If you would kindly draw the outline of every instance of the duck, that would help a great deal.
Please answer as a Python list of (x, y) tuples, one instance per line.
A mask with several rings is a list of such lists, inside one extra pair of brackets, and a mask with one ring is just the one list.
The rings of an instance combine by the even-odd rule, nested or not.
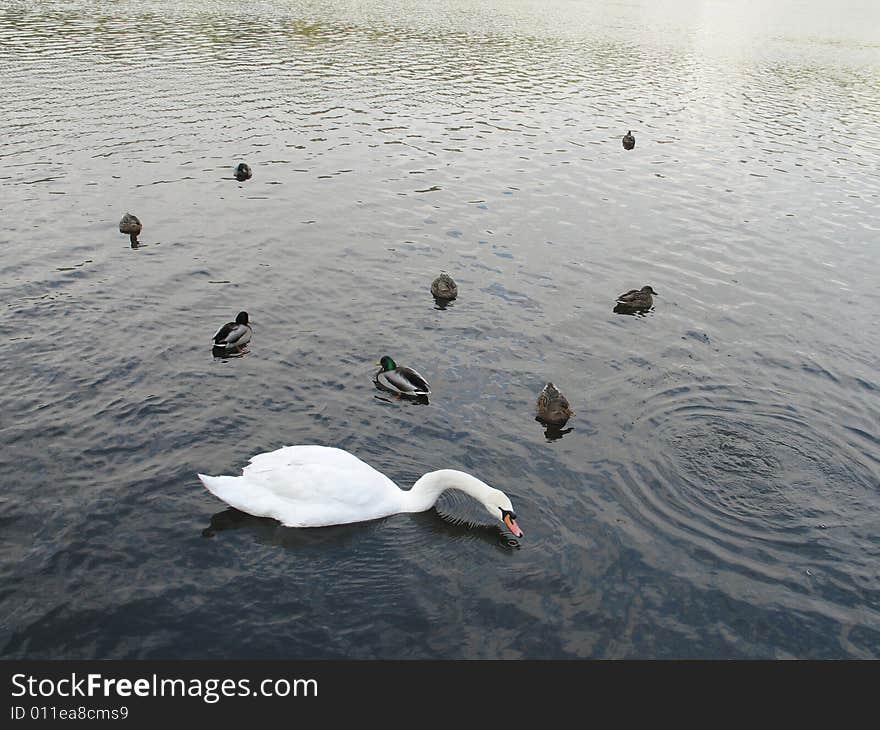
[(450, 275), (442, 273), (431, 283), (431, 294), (435, 299), (447, 301), (457, 298), (457, 285)]
[(626, 292), (618, 296), (615, 311), (632, 312), (649, 310), (653, 305), (653, 300), (652, 296), (659, 296), (650, 285), (645, 285), (639, 290), (634, 289)]
[(218, 329), (212, 338), (215, 348), (224, 348), (229, 349), (242, 347), (250, 341), (252, 334), (252, 329), (249, 323), (249, 314), (245, 311), (240, 311), (234, 322), (228, 322)]
[(575, 414), (571, 409), (567, 398), (556, 388), (552, 382), (547, 382), (536, 400), (536, 420), (548, 426), (562, 428)]
[(632, 134), (630, 129), (622, 139), (622, 143), (625, 150), (632, 150), (635, 146), (635, 138)]
[(249, 166), (245, 163), (239, 163), (234, 173), (235, 177), (238, 181), (244, 181), (250, 179), (252, 176), (252, 172)]
[(425, 378), (414, 369), (407, 367), (398, 367), (393, 359), (386, 355), (381, 358), (376, 364), (382, 368), (377, 372), (374, 378), (376, 385), (398, 395), (409, 396), (427, 396), (431, 393), (429, 384)]
[(129, 235), (132, 246), (136, 246), (138, 244), (137, 237), (140, 233), (142, 229), (142, 225), (139, 219), (134, 215), (128, 212), (126, 212), (120, 221), (119, 226), (120, 233), (127, 234)]
[(198, 472), (198, 477), (207, 490), (231, 507), (254, 516), (273, 518), (288, 527), (318, 527), (356, 523), (403, 513), (423, 512), (432, 508), (441, 494), (448, 489), (456, 489), (478, 500), (493, 518), (503, 523), (515, 537), (522, 538), (524, 533), (517, 524), (515, 512), (508, 496), (468, 473), (452, 469), (443, 469), (426, 473), (417, 480), (409, 490), (402, 490), (389, 478), (351, 453), (335, 447), (309, 444), (287, 446), (251, 457), (239, 476), (210, 476)]

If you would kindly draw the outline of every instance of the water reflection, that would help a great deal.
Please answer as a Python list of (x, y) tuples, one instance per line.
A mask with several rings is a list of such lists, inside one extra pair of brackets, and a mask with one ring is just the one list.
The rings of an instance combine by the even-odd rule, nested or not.
[(312, 527), (304, 528), (286, 527), (277, 520), (270, 518), (254, 516), (230, 507), (212, 515), (209, 526), (203, 529), (202, 536), (208, 538), (214, 537), (219, 533), (234, 530), (248, 530), (259, 536), (261, 542), (294, 549), (321, 546), (342, 546), (368, 531), (370, 524), (378, 521), (321, 527)]
[(520, 542), (502, 527), (471, 521), (466, 518), (444, 513), (440, 508), (435, 508), (426, 512), (411, 514), (413, 520), (419, 525), (419, 529), (431, 538), (476, 541), (481, 541), (487, 544), (507, 549), (517, 549), (521, 547)]
[(382, 394), (374, 394), (375, 399), (391, 404), (396, 404), (401, 402), (405, 402), (417, 405), (430, 405), (428, 396), (405, 396), (398, 394), (390, 394), (378, 384), (376, 386), (378, 390), (382, 391)]
[(214, 345), (216, 346), (212, 346), (212, 355), (216, 361), (217, 360), (226, 361), (230, 359), (235, 359), (242, 358), (249, 354), (249, 345), (245, 345), (241, 347), (234, 348), (230, 348)]
[[(255, 533), (261, 542), (294, 549), (319, 546), (338, 547), (368, 533), (387, 518), (341, 525), (302, 528), (286, 527), (275, 519), (254, 516), (231, 507), (220, 511), (211, 516), (209, 525), (202, 530), (202, 537), (212, 538), (223, 532), (237, 530), (245, 530)], [(425, 512), (407, 514), (418, 526), (416, 534), (420, 539), (423, 534), (426, 539), (478, 540), (494, 546), (509, 548), (520, 548), (520, 542), (503, 528), (456, 514), (451, 514), (436, 507)]]
[(573, 427), (563, 428), (559, 426), (545, 424), (538, 418), (534, 419), (545, 426), (544, 436), (548, 442), (552, 442), (561, 439), (567, 434), (573, 431)]
[(633, 316), (644, 317), (650, 312), (653, 312), (653, 307), (644, 308), (639, 306), (634, 306), (623, 303), (616, 303), (613, 309), (613, 313)]

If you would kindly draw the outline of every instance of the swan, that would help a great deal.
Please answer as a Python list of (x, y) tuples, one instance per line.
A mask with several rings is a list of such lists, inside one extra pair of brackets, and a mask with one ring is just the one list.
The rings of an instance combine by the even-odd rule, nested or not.
[(622, 144), (625, 150), (632, 150), (635, 146), (635, 138), (630, 130), (622, 139)]
[(292, 445), (251, 457), (241, 476), (210, 476), (199, 473), (198, 477), (208, 490), (228, 505), (254, 516), (275, 518), (288, 527), (314, 527), (347, 524), (381, 518), (400, 513), (423, 512), (434, 506), (441, 493), (449, 489), (460, 490), (480, 502), (491, 516), (505, 524), (515, 537), (523, 538), (510, 499), (501, 491), (462, 471), (444, 469), (426, 473), (408, 490), (402, 490), (386, 476), (347, 451), (318, 445)]
[(243, 346), (250, 341), (252, 334), (252, 329), (249, 323), (249, 317), (247, 312), (241, 311), (237, 316), (234, 322), (229, 322), (223, 325), (212, 337), (213, 343), (213, 347), (226, 348), (238, 348)]

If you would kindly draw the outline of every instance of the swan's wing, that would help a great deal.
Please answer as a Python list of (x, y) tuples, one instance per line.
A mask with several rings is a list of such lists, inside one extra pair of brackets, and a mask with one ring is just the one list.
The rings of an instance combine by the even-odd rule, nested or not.
[(318, 464), (345, 469), (358, 470), (367, 470), (387, 479), (383, 474), (351, 453), (342, 449), (317, 445), (294, 445), (280, 448), (271, 452), (260, 453), (250, 458), (249, 465), (244, 468), (243, 474), (247, 475), (251, 469), (282, 469), (311, 464)]
[(400, 511), (402, 491), (387, 477), (353, 455), (339, 449), (310, 445), (287, 447), (253, 457), (244, 469), (241, 477), (199, 477), (210, 491), (231, 506), (253, 515), (275, 518), (288, 526), (300, 527), (344, 524), (383, 517)]

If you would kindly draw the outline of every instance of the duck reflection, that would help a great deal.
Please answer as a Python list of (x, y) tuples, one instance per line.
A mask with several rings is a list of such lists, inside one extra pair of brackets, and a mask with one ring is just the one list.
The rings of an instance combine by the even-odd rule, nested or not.
[(420, 405), (430, 405), (428, 396), (421, 395), (419, 396), (408, 396), (390, 393), (375, 380), (373, 382), (377, 390), (381, 391), (381, 394), (374, 394), (374, 398), (387, 403), (394, 404), (402, 401)]
[(435, 305), (435, 309), (443, 311), (450, 307), (454, 306), (454, 300), (450, 300), (434, 297)]
[[(558, 426), (542, 424), (546, 426), (544, 433), (545, 438), (549, 443), (560, 439), (565, 435), (575, 430), (571, 427), (564, 429)], [(539, 418), (535, 418), (536, 421), (541, 422)]]
[(645, 317), (648, 311), (652, 311), (650, 310), (638, 308), (633, 308), (630, 306), (625, 304), (617, 303), (613, 309), (613, 313), (639, 317)]
[(216, 359), (224, 361), (233, 358), (241, 358), (250, 353), (246, 345), (239, 348), (229, 348), (221, 346), (216, 346), (212, 347), (212, 356)]

